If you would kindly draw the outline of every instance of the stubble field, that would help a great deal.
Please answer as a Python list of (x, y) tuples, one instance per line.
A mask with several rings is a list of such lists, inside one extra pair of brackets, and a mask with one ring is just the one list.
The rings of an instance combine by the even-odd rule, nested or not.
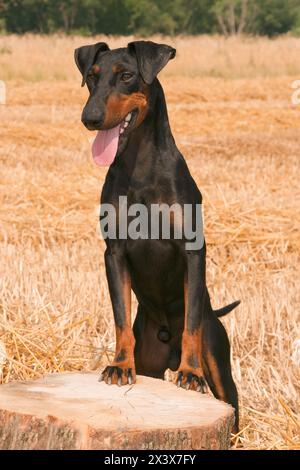
[[(178, 48), (178, 55), (160, 75), (166, 94), (171, 123), (175, 138), (203, 195), (205, 214), (205, 233), (208, 247), (207, 275), (213, 306), (217, 308), (236, 299), (242, 299), (240, 307), (224, 320), (231, 342), (233, 374), (239, 390), (241, 413), (241, 431), (235, 443), (236, 447), (260, 449), (300, 449), (300, 303), (299, 280), (300, 226), (299, 218), (300, 196), (300, 106), (291, 105), (292, 82), (300, 77), (300, 40), (290, 38), (268, 39), (229, 39), (202, 37), (162, 39)], [(0, 105), (0, 218), (0, 352), (0, 378), (3, 383), (37, 377), (45, 373), (96, 368), (106, 365), (114, 350), (114, 327), (103, 262), (104, 243), (97, 235), (98, 201), (106, 170), (94, 166), (90, 151), (92, 134), (79, 121), (88, 90), (80, 88), (80, 77), (73, 60), (73, 48), (97, 41), (101, 38), (9, 36), (0, 38), (0, 79), (7, 84), (7, 105)], [(105, 38), (112, 47), (128, 44), (132, 38)]]

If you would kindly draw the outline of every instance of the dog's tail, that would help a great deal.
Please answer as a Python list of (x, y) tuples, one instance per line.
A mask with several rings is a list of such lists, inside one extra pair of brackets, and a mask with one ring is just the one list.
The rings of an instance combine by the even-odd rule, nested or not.
[(214, 314), (219, 318), (224, 316), (231, 312), (231, 311), (239, 305), (241, 301), (239, 300), (238, 300), (224, 307), (217, 310), (214, 310)]

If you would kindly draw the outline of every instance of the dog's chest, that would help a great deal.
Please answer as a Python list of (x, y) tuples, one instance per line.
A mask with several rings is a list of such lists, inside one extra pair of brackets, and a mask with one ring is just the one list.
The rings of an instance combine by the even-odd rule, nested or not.
[(155, 178), (143, 181), (132, 181), (128, 188), (127, 196), (129, 204), (142, 204), (146, 205), (157, 204), (166, 204), (170, 205), (178, 201), (178, 193), (174, 184), (174, 179), (166, 178), (162, 175), (161, 176), (157, 175)]

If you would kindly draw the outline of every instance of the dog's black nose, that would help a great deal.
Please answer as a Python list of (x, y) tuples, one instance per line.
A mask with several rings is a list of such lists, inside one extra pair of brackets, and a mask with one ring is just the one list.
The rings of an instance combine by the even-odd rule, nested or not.
[(104, 119), (104, 113), (95, 106), (90, 104), (84, 108), (82, 113), (81, 120), (87, 129), (92, 130), (98, 130), (100, 129)]
[(101, 126), (102, 121), (98, 119), (97, 120), (95, 119), (82, 118), (82, 121), (86, 128), (90, 130), (99, 130)]

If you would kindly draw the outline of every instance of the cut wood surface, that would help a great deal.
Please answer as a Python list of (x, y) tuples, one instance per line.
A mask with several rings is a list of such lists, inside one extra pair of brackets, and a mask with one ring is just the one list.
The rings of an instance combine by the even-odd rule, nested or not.
[(96, 373), (66, 373), (62, 374), (51, 374), (34, 381), (12, 383), (0, 386), (0, 449), (228, 449), (230, 442), (230, 433), (233, 422), (233, 410), (230, 406), (211, 397), (197, 392), (180, 389), (170, 382), (139, 376), (135, 385), (119, 387), (115, 385), (108, 386), (103, 382), (99, 383)]

